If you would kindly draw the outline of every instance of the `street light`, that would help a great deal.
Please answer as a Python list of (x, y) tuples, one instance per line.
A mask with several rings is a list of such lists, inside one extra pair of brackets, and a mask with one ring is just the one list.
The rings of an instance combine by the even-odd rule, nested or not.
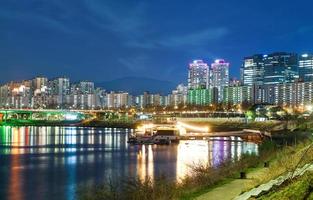
[(313, 110), (313, 106), (311, 105), (306, 105), (305, 109), (306, 107), (306, 111), (309, 111), (311, 113)]

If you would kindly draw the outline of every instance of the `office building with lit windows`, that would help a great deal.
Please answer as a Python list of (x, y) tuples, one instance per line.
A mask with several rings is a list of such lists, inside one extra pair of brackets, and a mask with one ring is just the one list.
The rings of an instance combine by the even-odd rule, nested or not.
[(263, 62), (264, 60), (264, 84), (268, 85), (269, 84), (277, 84), (290, 82), (294, 82), (299, 78), (298, 69), (298, 55), (295, 53), (291, 53), (279, 52), (277, 53), (273, 53), (268, 55), (264, 55)]
[(308, 82), (309, 81), (313, 81), (313, 54), (303, 54), (299, 56), (299, 77), (300, 81)]
[(241, 80), (242, 84), (248, 86), (257, 85), (261, 85), (263, 84), (264, 68), (264, 63), (263, 59), (264, 55), (260, 54), (256, 54), (256, 55), (245, 57), (242, 65), (241, 72)]

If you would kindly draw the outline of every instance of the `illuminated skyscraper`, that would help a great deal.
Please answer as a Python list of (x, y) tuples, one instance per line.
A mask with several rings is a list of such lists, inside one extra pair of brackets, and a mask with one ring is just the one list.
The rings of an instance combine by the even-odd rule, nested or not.
[(50, 81), (49, 80), (49, 84), (50, 94), (56, 98), (56, 102), (54, 102), (58, 105), (62, 105), (66, 103), (66, 94), (67, 96), (70, 92), (70, 83), (69, 78), (61, 77), (54, 79)]
[(188, 104), (193, 105), (199, 105), (203, 106), (208, 105), (214, 103), (214, 89), (193, 89), (188, 91)]
[(194, 60), (193, 62), (189, 64), (188, 73), (188, 89), (207, 89), (209, 86), (209, 69), (207, 63), (206, 63), (201, 60)]
[(44, 77), (37, 77), (33, 79), (32, 82), (32, 87), (34, 91), (39, 90), (40, 90), (40, 91), (45, 89), (47, 86), (48, 82), (48, 78)]
[(86, 94), (90, 94), (94, 93), (94, 82), (88, 81), (81, 81), (79, 84), (79, 88), (81, 92), (81, 93)]
[(299, 77), (298, 72), (298, 58), (297, 54), (293, 53), (277, 52), (279, 53), (274, 53), (264, 56), (263, 60), (264, 62), (264, 84), (268, 85), (269, 84), (275, 84), (282, 83), (293, 82)]
[(211, 88), (216, 88), (218, 93), (217, 95), (219, 97), (217, 98), (218, 102), (222, 102), (223, 100), (223, 89), (229, 85), (229, 63), (225, 62), (226, 61), (222, 59), (218, 59), (213, 63), (211, 64), (210, 77), (211, 78), (210, 85)]
[(32, 103), (32, 107), (35, 108), (45, 108), (47, 104), (48, 92), (48, 78), (39, 76), (33, 79), (31, 82)]
[(179, 84), (175, 90), (173, 90), (171, 95), (169, 96), (171, 97), (170, 100), (171, 102), (169, 103), (175, 107), (179, 106), (180, 105), (185, 105), (187, 102), (188, 88), (182, 84)]
[(113, 91), (109, 93), (108, 92), (106, 96), (107, 100), (107, 108), (113, 108), (128, 107), (129, 98), (129, 94), (126, 92), (113, 92)]
[(305, 81), (303, 82), (313, 81), (313, 54), (302, 54), (299, 58), (299, 76), (300, 80)]
[(241, 70), (242, 70), (241, 81), (243, 85), (249, 85), (247, 86), (256, 85), (261, 85), (263, 84), (264, 72), (264, 63), (263, 59), (264, 55), (260, 54), (256, 54), (256, 55), (245, 57), (244, 60)]

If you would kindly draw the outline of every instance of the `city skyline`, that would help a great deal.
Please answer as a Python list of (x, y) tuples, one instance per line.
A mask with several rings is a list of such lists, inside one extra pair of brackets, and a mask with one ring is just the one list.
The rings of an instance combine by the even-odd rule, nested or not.
[[(39, 73), (39, 74), (34, 73), (34, 75), (21, 77), (18, 79), (10, 79), (6, 81), (4, 81), (5, 79), (0, 80), (0, 85), (5, 84), (9, 82), (21, 82), (21, 81), (33, 79), (37, 77), (45, 77), (49, 79), (53, 79), (61, 77), (68, 78), (74, 81), (73, 82), (73, 83), (77, 83), (81, 81), (91, 81), (93, 82), (100, 87), (102, 87), (103, 83), (113, 81), (122, 80), (123, 78), (142, 79), (162, 81), (168, 81), (170, 80), (167, 80), (159, 79), (155, 77), (147, 78), (149, 77), (131, 76), (126, 76), (108, 81), (104, 80), (97, 81), (91, 78), (89, 79), (85, 78), (77, 79), (73, 78), (73, 76), (63, 74), (54, 76), (50, 76), (46, 74)], [(310, 59), (313, 55), (313, 50), (311, 51), (301, 52), (301, 53), (294, 51), (289, 52), (283, 51), (277, 51), (262, 53), (253, 53), (247, 56), (247, 55), (243, 56), (240, 60), (241, 60), (241, 63), (236, 72), (229, 73), (229, 80), (241, 80), (243, 75), (241, 71), (242, 70), (246, 60), (255, 58), (254, 59), (258, 56), (262, 56), (260, 57), (263, 58), (263, 56), (267, 56), (271, 54), (278, 54), (280, 53), (293, 54), (296, 56), (306, 58), (309, 56)], [(200, 58), (194, 59), (190, 59), (190, 61), (189, 65), (198, 61), (200, 61), (209, 64), (208, 68), (211, 68), (211, 64), (213, 64), (217, 61), (222, 60), (223, 62), (225, 58), (218, 57), (215, 59), (211, 59), (211, 60)], [(180, 84), (184, 84), (188, 85), (188, 71), (186, 74), (186, 64), (188, 63), (185, 63), (184, 70), (185, 75), (186, 75), (185, 79), (182, 80), (178, 82), (172, 81), (170, 81), (172, 83), (176, 85)], [(308, 67), (305, 65), (313, 66), (311, 63), (300, 63), (298, 64), (303, 66), (301, 67), (303, 68)], [(231, 68), (233, 63), (227, 62), (230, 71)], [(246, 84), (243, 81), (242, 84)], [(111, 90), (116, 90), (114, 89), (108, 89)], [(165, 91), (160, 91), (161, 93)], [(306, 69), (302, 69), (300, 70), (304, 70)], [(119, 90), (121, 89), (116, 89)]]
[[(65, 2), (49, 1), (44, 4), (36, 1), (21, 2), (17, 4), (12, 1), (1, 1), (0, 17), (3, 26), (0, 35), (2, 39), (2, 44), (0, 51), (2, 73), (6, 75), (1, 81), (28, 79), (40, 74), (45, 75), (50, 78), (65, 75), (76, 81), (84, 79), (91, 80), (98, 82), (132, 76), (151, 78), (155, 75), (158, 79), (163, 80), (173, 79), (177, 83), (186, 80), (185, 65), (195, 59), (201, 59), (208, 61), (224, 58), (231, 63), (230, 74), (239, 78), (239, 69), (242, 62), (241, 58), (247, 55), (280, 51), (305, 53), (309, 51), (313, 42), (310, 36), (313, 30), (309, 25), (312, 14), (309, 9), (312, 3), (309, 1), (296, 4), (278, 1), (265, 1), (261, 3), (248, 1), (241, 4), (234, 2), (211, 2), (201, 1), (196, 4), (191, 2), (182, 4), (176, 1), (161, 3), (139, 1), (135, 2), (117, 2), (85, 1)], [(66, 9), (71, 5), (71, 10)]]
[[(45, 77), (36, 77), (32, 79), (18, 82), (12, 81), (0, 86), (0, 107), (5, 108), (26, 108), (85, 109), (124, 108), (134, 107), (138, 108), (155, 107), (172, 107), (177, 108), (181, 106), (194, 105), (204, 106), (213, 105), (232, 105), (234, 106), (244, 104), (268, 104), (295, 107), (307, 105), (312, 103), (313, 67), (313, 54), (302, 54), (282, 52), (274, 52), (270, 54), (257, 54), (243, 58), (243, 64), (240, 70), (240, 80), (230, 79), (229, 74), (229, 68), (230, 64), (224, 59), (218, 59), (209, 64), (201, 60), (195, 60), (186, 67), (186, 72), (188, 75), (187, 84), (178, 84), (178, 86), (172, 87), (165, 85), (171, 91), (166, 93), (158, 92), (154, 92), (150, 88), (138, 94), (133, 93), (127, 90), (110, 90), (105, 87), (100, 87), (91, 81), (82, 80), (78, 82), (73, 82), (67, 77), (59, 77), (52, 79)], [(127, 84), (132, 86), (132, 82)]]
[[(238, 80), (243, 85), (251, 85), (255, 81), (259, 83), (259, 84), (263, 84), (263, 81), (258, 80), (254, 80), (256, 75), (257, 75), (259, 79), (266, 78), (268, 77), (263, 74), (262, 70), (267, 66), (268, 71), (274, 70), (274, 66), (268, 60), (267, 64), (264, 64), (264, 60), (274, 59), (272, 62), (276, 62), (274, 58), (275, 56), (279, 58), (282, 54), (283, 56), (281, 57), (292, 56), (292, 66), (293, 68), (286, 79), (280, 80), (281, 83), (300, 78), (300, 81), (312, 81), (313, 71), (313, 55), (312, 51), (301, 53), (293, 51), (291, 52), (278, 51), (263, 53), (255, 53), (248, 55), (243, 56), (240, 60), (241, 60), (241, 65), (237, 70), (238, 76), (233, 76), (228, 72), (226, 73), (227, 77), (227, 82), (223, 85), (231, 85), (231, 80)], [(208, 88), (210, 79), (213, 82), (211, 75), (208, 71), (214, 71), (212, 67), (220, 62), (223, 66), (224, 62), (227, 66), (227, 70), (231, 69), (232, 64), (224, 60), (228, 59), (223, 58), (219, 58), (214, 60), (196, 59), (192, 60), (189, 64), (185, 62), (185, 66), (184, 73), (186, 74), (186, 78), (180, 82), (174, 82), (170, 80), (166, 80), (176, 85), (183, 84), (189, 87), (190, 81), (189, 73), (192, 66), (197, 66), (206, 65), (206, 76), (209, 76), (205, 83), (204, 88)], [(34, 74), (36, 75), (26, 78), (16, 79), (9, 80), (5, 82), (0, 82), (0, 86), (1, 85), (11, 82), (20, 82), (33, 79), (40, 77), (44, 77), (50, 80), (58, 78), (67, 78), (71, 80), (71, 83), (75, 84), (84, 81), (90, 81), (94, 83), (96, 87), (101, 87), (105, 89), (103, 85), (104, 82), (98, 82), (93, 79), (88, 79), (84, 78), (76, 80), (71, 76), (67, 75), (63, 75), (57, 76), (52, 77), (45, 74)], [(127, 76), (123, 78), (131, 78), (138, 79), (145, 77), (133, 76)], [(110, 91), (116, 90), (123, 91), (127, 91), (127, 89), (107, 89)], [(147, 78), (147, 80), (162, 80), (155, 78)], [(253, 70), (258, 70), (254, 73), (258, 74), (251, 74)], [(308, 74), (309, 77), (304, 78), (304, 74)], [(286, 64), (286, 70), (290, 70), (288, 68), (288, 64)], [(159, 93), (164, 93), (164, 91), (160, 90)], [(247, 71), (248, 74), (245, 74), (244, 70)], [(272, 82), (274, 84), (280, 82)], [(260, 72), (260, 67), (263, 68)], [(112, 81), (119, 80), (119, 79), (116, 79)], [(153, 90), (155, 88), (150, 88)], [(200, 86), (194, 87), (195, 88)]]
[(312, 183), (313, 179), (313, 19), (313, 1), (267, 0), (221, 0), (217, 1), (199, 0), (195, 1), (163, 0), (0, 0), (0, 164), (0, 199), (21, 200), (43, 199), (48, 200), (62, 199), (66, 200), (113, 199), (121, 200), (202, 199), (313, 199)]

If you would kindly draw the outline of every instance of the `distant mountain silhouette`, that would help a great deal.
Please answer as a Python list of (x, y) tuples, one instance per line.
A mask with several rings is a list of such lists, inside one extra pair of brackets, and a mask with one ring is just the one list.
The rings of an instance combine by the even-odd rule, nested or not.
[(126, 91), (134, 95), (138, 95), (143, 93), (144, 91), (148, 91), (151, 93), (156, 93), (167, 94), (172, 90), (176, 88), (175, 84), (169, 81), (164, 81), (155, 79), (140, 77), (123, 77), (125, 78), (116, 79), (111, 81), (107, 81), (96, 84), (96, 85), (101, 87), (107, 90), (108, 91)]

